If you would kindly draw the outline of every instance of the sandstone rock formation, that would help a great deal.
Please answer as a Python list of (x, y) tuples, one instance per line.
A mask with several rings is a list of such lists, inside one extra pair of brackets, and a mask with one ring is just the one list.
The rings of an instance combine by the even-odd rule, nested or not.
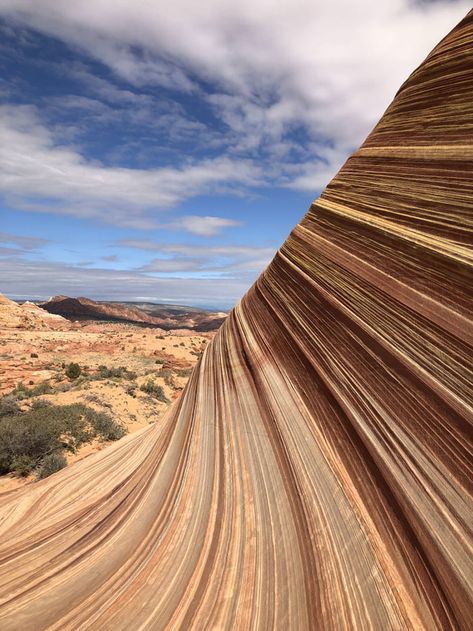
[(40, 328), (47, 329), (63, 329), (70, 328), (70, 323), (59, 315), (55, 315), (47, 312), (31, 302), (26, 302), (21, 305), (11, 300), (0, 294), (0, 328), (17, 328), (36, 329)]
[(471, 214), (473, 198), (473, 16), (471, 12), (410, 77), (363, 146), (351, 157), (279, 251), (275, 259), (228, 318), (204, 354), (181, 399), (160, 423), (38, 484), (0, 498), (0, 626), (3, 630), (78, 629), (360, 630), (473, 629), (471, 401)]

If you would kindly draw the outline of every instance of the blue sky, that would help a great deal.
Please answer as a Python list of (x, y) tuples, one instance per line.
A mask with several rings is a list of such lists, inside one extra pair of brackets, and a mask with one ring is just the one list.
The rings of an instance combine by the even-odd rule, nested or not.
[(160, 2), (103, 0), (0, 0), (0, 291), (13, 298), (46, 298), (52, 294), (83, 295), (98, 299), (147, 300), (229, 308), (241, 297), (345, 159), (363, 140), (391, 100), (400, 83), (469, 9), (468, 2), (395, 0), (375, 1), (242, 0), (237, 3), (218, 0)]

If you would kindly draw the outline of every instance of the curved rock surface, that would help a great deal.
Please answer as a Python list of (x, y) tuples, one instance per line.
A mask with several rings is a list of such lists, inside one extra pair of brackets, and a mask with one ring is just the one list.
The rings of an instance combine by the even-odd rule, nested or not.
[(408, 79), (373, 132), (313, 205), (254, 286), (233, 311), (202, 358), (183, 395), (162, 422), (39, 483), (0, 498), (0, 629), (80, 629), (377, 630), (473, 628), (471, 529), (471, 400), (472, 282), (471, 213), (473, 202), (473, 14), (469, 14)]

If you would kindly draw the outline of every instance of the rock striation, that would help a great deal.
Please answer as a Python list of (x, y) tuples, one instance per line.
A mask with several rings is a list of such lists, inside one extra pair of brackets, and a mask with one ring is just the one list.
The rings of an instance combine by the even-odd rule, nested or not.
[(473, 202), (473, 11), (440, 43), (404, 85), (366, 142), (348, 161), (295, 229), (264, 273), (230, 315), (204, 353), (183, 394), (162, 422), (37, 484), (0, 497), (0, 628), (5, 629), (94, 629), (364, 630), (473, 629), (472, 486), (471, 400), (472, 284), (471, 214)]

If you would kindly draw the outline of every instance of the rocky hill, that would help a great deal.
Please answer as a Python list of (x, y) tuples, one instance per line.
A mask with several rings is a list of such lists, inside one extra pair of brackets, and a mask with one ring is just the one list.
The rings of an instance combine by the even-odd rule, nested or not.
[(95, 301), (85, 297), (73, 298), (61, 295), (52, 297), (46, 302), (40, 304), (41, 308), (51, 313), (58, 314), (66, 318), (74, 320), (97, 320), (118, 321), (155, 326), (166, 330), (179, 329), (188, 329), (200, 332), (217, 330), (225, 319), (227, 314), (220, 312), (212, 312), (191, 308), (181, 307), (177, 308), (170, 305), (146, 304), (144, 309), (139, 308), (132, 303), (118, 302)]
[(0, 328), (7, 329), (11, 329), (15, 328), (22, 329), (59, 329), (64, 330), (70, 328), (70, 322), (61, 316), (47, 311), (30, 302), (26, 302), (19, 304), (0, 294)]

